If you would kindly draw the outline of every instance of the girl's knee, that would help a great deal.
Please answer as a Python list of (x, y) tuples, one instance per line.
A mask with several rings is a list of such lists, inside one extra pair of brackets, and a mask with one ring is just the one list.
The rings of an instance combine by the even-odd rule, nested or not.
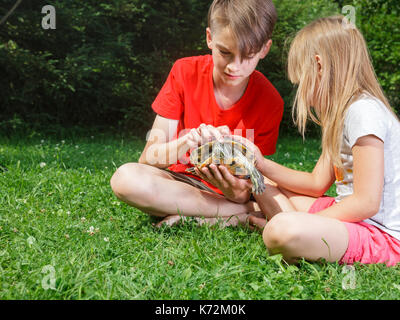
[(297, 241), (298, 241), (301, 236), (301, 229), (299, 228), (298, 217), (297, 213), (288, 213), (280, 213), (274, 216), (266, 225), (263, 232), (263, 239), (265, 244), (268, 249), (276, 252), (279, 251), (283, 251)]

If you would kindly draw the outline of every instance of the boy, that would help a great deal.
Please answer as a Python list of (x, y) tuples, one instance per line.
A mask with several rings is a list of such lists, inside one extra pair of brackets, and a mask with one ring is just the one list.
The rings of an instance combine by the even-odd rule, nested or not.
[(275, 8), (271, 0), (214, 0), (210, 7), (206, 32), (207, 45), (212, 50), (212, 55), (184, 58), (176, 61), (163, 87), (151, 107), (157, 114), (146, 145), (138, 163), (129, 163), (122, 166), (116, 171), (111, 180), (111, 188), (119, 199), (151, 215), (165, 218), (161, 223), (173, 224), (178, 221), (180, 216), (186, 216), (210, 218), (247, 217), (247, 213), (255, 210), (254, 202), (250, 200), (251, 181), (235, 178), (225, 167), (212, 165), (209, 169), (205, 168), (195, 176), (184, 171), (191, 166), (188, 162), (188, 154), (190, 150), (211, 139), (231, 134), (242, 135), (253, 140), (265, 156), (274, 153), (283, 111), (283, 101), (279, 94), (269, 81), (259, 72), (255, 70), (258, 62), (268, 54), (272, 43), (271, 36), (277, 18)]

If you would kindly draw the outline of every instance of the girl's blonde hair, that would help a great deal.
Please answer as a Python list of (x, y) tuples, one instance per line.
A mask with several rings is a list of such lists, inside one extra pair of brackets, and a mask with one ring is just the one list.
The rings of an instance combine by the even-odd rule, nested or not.
[[(288, 75), (291, 82), (298, 85), (292, 116), (304, 138), (307, 120), (310, 119), (321, 126), (322, 132), (322, 147), (323, 155), (328, 157), (335, 166), (339, 168), (343, 167), (340, 156), (345, 113), (349, 106), (360, 97), (361, 93), (366, 92), (382, 101), (391, 112), (395, 115), (378, 82), (364, 38), (358, 29), (343, 16), (334, 16), (316, 20), (298, 32), (290, 47), (288, 62)], [(316, 60), (317, 55), (321, 57), (322, 71), (319, 75), (319, 67)]]

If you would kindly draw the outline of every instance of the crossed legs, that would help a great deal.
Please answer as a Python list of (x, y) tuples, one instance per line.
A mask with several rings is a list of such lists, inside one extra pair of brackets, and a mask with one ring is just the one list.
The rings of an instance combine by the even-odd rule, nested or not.
[(280, 188), (271, 183), (267, 183), (267, 190), (261, 196), (255, 196), (258, 204), (266, 218), (255, 215), (249, 215), (249, 212), (254, 212), (258, 206), (251, 202), (244, 204), (238, 204), (227, 200), (222, 196), (198, 189), (190, 185), (173, 179), (168, 173), (151, 166), (134, 163), (129, 163), (120, 167), (111, 178), (111, 186), (118, 199), (151, 215), (166, 218), (167, 224), (173, 224), (182, 216), (207, 218), (212, 224), (220, 217), (231, 222), (225, 225), (236, 225), (247, 221), (263, 230), (263, 241), (271, 254), (281, 253), (288, 263), (296, 263), (301, 257), (314, 262), (322, 258), (330, 262), (339, 261), (346, 251), (348, 244), (348, 233), (345, 224), (338, 220), (307, 213), (316, 198), (299, 195)]
[(144, 212), (154, 216), (162, 217), (181, 218), (178, 216), (213, 218), (227, 218), (233, 216), (242, 218), (246, 218), (248, 212), (254, 210), (254, 203), (243, 204), (239, 204), (226, 200), (223, 196), (199, 189), (183, 182), (177, 181), (170, 176), (167, 172), (151, 166), (135, 163), (129, 163), (120, 167), (114, 174), (110, 181), (112, 189), (117, 197), (124, 202), (139, 209)]
[(250, 218), (250, 223), (263, 230), (263, 239), (266, 246), (271, 254), (281, 253), (284, 259), (289, 263), (296, 263), (302, 258), (311, 261), (316, 261), (322, 258), (329, 262), (339, 261), (346, 251), (348, 244), (348, 234), (347, 229), (343, 222), (335, 219), (307, 213), (313, 203), (317, 199), (310, 197), (296, 194), (269, 184), (267, 192), (260, 196), (256, 196), (257, 202), (268, 220), (252, 216)]

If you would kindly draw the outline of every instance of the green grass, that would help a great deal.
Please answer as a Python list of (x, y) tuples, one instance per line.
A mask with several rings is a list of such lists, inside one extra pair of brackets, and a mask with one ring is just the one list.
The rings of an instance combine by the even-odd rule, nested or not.
[[(289, 266), (278, 256), (269, 256), (260, 235), (244, 227), (223, 229), (207, 226), (197, 227), (194, 222), (171, 228), (154, 229), (152, 225), (156, 220), (118, 201), (111, 192), (109, 180), (115, 169), (123, 163), (137, 160), (144, 145), (144, 140), (114, 137), (110, 134), (86, 134), (65, 131), (61, 134), (46, 135), (35, 132), (29, 135), (14, 134), (0, 137), (0, 165), (7, 167), (9, 171), (0, 172), (0, 299), (400, 299), (400, 269), (378, 265), (368, 266), (356, 265), (353, 271), (337, 264), (303, 262), (296, 266)], [(300, 138), (280, 138), (274, 160), (293, 168), (311, 171), (319, 155), (319, 142), (311, 139), (303, 143)], [(349, 288), (350, 275), (355, 279), (353, 289)]]

